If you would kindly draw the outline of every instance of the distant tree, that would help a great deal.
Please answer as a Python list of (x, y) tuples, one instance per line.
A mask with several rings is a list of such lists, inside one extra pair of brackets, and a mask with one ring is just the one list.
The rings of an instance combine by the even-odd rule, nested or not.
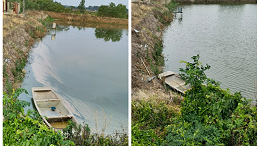
[(127, 18), (127, 9), (125, 5), (119, 4), (117, 6), (112, 2), (108, 5), (110, 6), (102, 5), (98, 8), (98, 16), (110, 17), (121, 18)]
[(128, 17), (127, 14), (127, 9), (125, 5), (119, 4), (118, 4), (116, 8), (117, 16), (117, 17), (122, 18), (127, 18)]
[(85, 0), (81, 0), (81, 1), (78, 7), (76, 8), (80, 10), (80, 13), (84, 14), (85, 12)]
[(74, 6), (70, 6), (72, 12), (73, 10), (74, 9), (76, 8)]

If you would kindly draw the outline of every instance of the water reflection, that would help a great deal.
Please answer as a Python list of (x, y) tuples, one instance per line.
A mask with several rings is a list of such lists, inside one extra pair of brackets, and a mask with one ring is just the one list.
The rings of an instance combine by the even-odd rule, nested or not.
[[(84, 121), (95, 131), (95, 123), (96, 121), (99, 129), (105, 124), (103, 118), (107, 115), (107, 121), (110, 121), (110, 125), (106, 127), (105, 133), (112, 133), (116, 130), (120, 130), (122, 125), (127, 126), (128, 100), (128, 82), (127, 77), (128, 73), (127, 60), (128, 52), (127, 47), (128, 42), (127, 31), (123, 30), (118, 32), (121, 36), (120, 41), (115, 42), (98, 39), (95, 35), (95, 28), (64, 26), (57, 25), (57, 29), (49, 29), (50, 34), (45, 37), (32, 48), (25, 68), (26, 72), (26, 77), (23, 81), (22, 88), (26, 89), (30, 95), (20, 94), (19, 99), (31, 102), (29, 109), (33, 109), (31, 99), (32, 98), (31, 87), (51, 87), (61, 98), (69, 108), (80, 123)], [(111, 40), (118, 40), (118, 37), (112, 37), (108, 35)], [(54, 36), (54, 40), (50, 39)]]
[[(115, 29), (99, 28), (95, 28), (95, 37), (99, 39), (102, 39), (106, 42), (111, 40), (113, 42), (117, 42), (121, 40), (122, 38), (123, 30), (121, 29)], [(51, 35), (51, 40), (54, 41), (56, 37), (57, 32), (63, 31), (67, 31), (71, 29), (70, 28), (69, 26), (56, 25), (56, 29), (52, 29), (49, 31), (49, 35)], [(76, 28), (80, 31), (82, 30), (86, 30), (86, 28), (85, 27), (77, 26), (72, 26), (70, 27)]]
[(96, 38), (104, 39), (104, 41), (108, 41), (111, 40), (112, 42), (116, 42), (121, 40), (122, 36), (122, 30), (116, 29), (108, 29), (100, 28), (96, 28), (95, 30), (95, 34)]

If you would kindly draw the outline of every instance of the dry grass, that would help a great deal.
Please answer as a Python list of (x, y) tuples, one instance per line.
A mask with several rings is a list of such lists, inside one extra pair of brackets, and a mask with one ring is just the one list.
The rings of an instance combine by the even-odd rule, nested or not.
[[(7, 14), (3, 15), (3, 60), (5, 61), (2, 63), (6, 65), (5, 69), (3, 81), (3, 91), (7, 93), (7, 90), (5, 86), (5, 84), (12, 85), (14, 88), (15, 78), (14, 73), (17, 63), (21, 62), (22, 58), (26, 58), (24, 59), (27, 60), (28, 52), (30, 48), (30, 47), (34, 42), (34, 38), (36, 38), (41, 37), (45, 35), (46, 30), (42, 24), (37, 20), (34, 18), (37, 18), (37, 12), (36, 12), (32, 14), (34, 15), (30, 15), (22, 16), (24, 15)], [(39, 14), (43, 15), (42, 13)], [(46, 13), (45, 16), (47, 17)], [(43, 18), (43, 16), (40, 17)]]
[(166, 104), (169, 108), (171, 108), (175, 109), (176, 112), (179, 112), (180, 110), (179, 105), (183, 98), (180, 94), (174, 92), (168, 91), (170, 92), (166, 92), (162, 90), (140, 90), (140, 89), (137, 91), (135, 91), (131, 98), (133, 101), (138, 100), (143, 100), (148, 102), (152, 101), (158, 104), (158, 103), (162, 103)]
[(102, 120), (103, 122), (101, 131), (99, 130), (98, 125), (99, 122), (98, 121), (97, 111), (95, 111), (95, 131), (96, 129), (95, 133), (96, 133), (100, 136), (104, 136), (105, 135), (105, 131), (108, 126), (110, 125), (110, 120), (111, 122), (112, 114), (108, 120), (107, 121), (106, 114), (103, 108), (102, 109), (102, 114), (103, 112)]
[(50, 11), (46, 12), (46, 13), (53, 18), (57, 19), (61, 19), (69, 21), (73, 20), (74, 21), (90, 22), (105, 23), (115, 24), (128, 25), (128, 19), (116, 18), (107, 17), (103, 17), (88, 15), (77, 14), (63, 13), (51, 12)]

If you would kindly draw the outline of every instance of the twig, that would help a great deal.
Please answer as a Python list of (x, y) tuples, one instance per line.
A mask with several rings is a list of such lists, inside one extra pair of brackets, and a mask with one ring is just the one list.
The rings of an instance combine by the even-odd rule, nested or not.
[[(143, 64), (144, 65), (147, 72), (148, 72), (149, 76), (151, 76), (151, 75), (146, 66), (141, 57), (141, 60)], [(153, 81), (152, 79), (153, 83), (155, 82)]]

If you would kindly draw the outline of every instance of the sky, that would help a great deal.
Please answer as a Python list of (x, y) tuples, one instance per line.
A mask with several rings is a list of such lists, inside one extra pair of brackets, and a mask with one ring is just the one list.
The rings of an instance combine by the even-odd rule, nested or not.
[[(89, 1), (91, 0), (85, 0), (85, 5), (86, 7), (90, 6), (94, 6), (109, 5), (109, 3), (113, 2), (114, 3), (117, 5), (120, 4), (126, 5), (127, 9), (128, 7), (128, 0), (112, 0), (114, 1), (108, 0), (95, 0)], [(80, 4), (81, 0), (52, 0), (55, 1), (59, 2), (63, 5), (67, 5), (78, 6)]]

